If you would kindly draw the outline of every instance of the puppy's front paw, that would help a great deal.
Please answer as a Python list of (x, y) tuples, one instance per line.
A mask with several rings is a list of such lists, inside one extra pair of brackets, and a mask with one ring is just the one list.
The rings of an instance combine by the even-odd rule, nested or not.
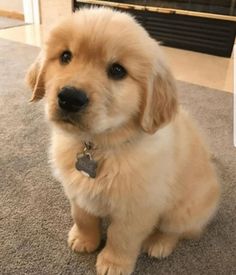
[(86, 235), (81, 233), (78, 228), (76, 224), (75, 223), (69, 232), (68, 237), (68, 244), (71, 249), (76, 252), (85, 252), (89, 253), (95, 251), (99, 245), (100, 240), (96, 234), (94, 235)]
[(96, 265), (97, 273), (99, 275), (128, 275), (132, 273), (133, 269), (133, 262), (128, 260), (127, 258), (122, 259), (121, 257), (115, 257), (112, 252), (105, 248), (98, 256)]

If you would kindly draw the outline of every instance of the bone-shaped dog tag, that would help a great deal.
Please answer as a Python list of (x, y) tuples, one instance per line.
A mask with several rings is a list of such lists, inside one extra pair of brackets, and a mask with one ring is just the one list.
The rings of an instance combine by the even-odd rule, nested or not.
[(92, 159), (90, 154), (83, 154), (82, 156), (78, 156), (76, 163), (76, 169), (80, 171), (85, 175), (89, 177), (94, 178), (96, 177), (97, 161), (96, 161)]

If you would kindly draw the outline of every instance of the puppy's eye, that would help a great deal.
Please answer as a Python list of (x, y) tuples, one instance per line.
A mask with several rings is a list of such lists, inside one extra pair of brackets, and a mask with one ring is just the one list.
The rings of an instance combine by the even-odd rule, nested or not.
[(64, 65), (65, 64), (69, 64), (72, 58), (72, 54), (71, 51), (67, 50), (65, 52), (64, 50), (60, 56), (60, 63)]
[(124, 78), (127, 74), (127, 72), (125, 68), (121, 65), (117, 63), (115, 63), (111, 64), (108, 68), (107, 73), (109, 78), (116, 80), (120, 80)]

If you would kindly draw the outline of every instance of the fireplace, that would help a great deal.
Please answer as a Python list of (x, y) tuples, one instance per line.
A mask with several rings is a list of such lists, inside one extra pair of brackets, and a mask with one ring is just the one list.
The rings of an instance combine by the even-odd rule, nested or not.
[(235, 38), (236, 30), (236, 0), (185, 0), (124, 0), (117, 1), (113, 0), (108, 1), (92, 0), (86, 0), (82, 1), (74, 0), (74, 11), (84, 6), (105, 6), (129, 12), (134, 15), (141, 24), (146, 28), (150, 35), (159, 41), (164, 45), (174, 47), (190, 50), (227, 57), (231, 56)]

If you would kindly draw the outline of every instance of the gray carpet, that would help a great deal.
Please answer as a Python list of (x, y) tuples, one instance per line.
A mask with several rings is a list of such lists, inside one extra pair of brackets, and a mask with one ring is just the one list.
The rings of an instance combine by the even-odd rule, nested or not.
[[(30, 92), (24, 87), (23, 80), (26, 69), (33, 60), (38, 52), (38, 48), (28, 46), (0, 39), (0, 117), (0, 173), (1, 177), (0, 190), (0, 273), (6, 275), (16, 274), (45, 275), (74, 275), (95, 274), (96, 253), (88, 255), (79, 255), (71, 252), (66, 243), (67, 233), (72, 224), (68, 202), (59, 183), (53, 179), (47, 162), (48, 128), (43, 117), (42, 103), (34, 104), (29, 104)], [(139, 257), (134, 274), (182, 275), (217, 274), (236, 274), (235, 254), (236, 244), (236, 150), (233, 146), (232, 115), (233, 98), (232, 94), (185, 83), (179, 81), (179, 86), (181, 101), (197, 120), (208, 136), (215, 159), (220, 180), (223, 187), (222, 201), (219, 212), (203, 237), (197, 241), (185, 241), (180, 244), (177, 249), (169, 258), (162, 260), (152, 259), (143, 254)]]
[(14, 19), (9, 18), (0, 16), (0, 29), (3, 29), (13, 27), (24, 25), (25, 25), (24, 21), (20, 20)]

